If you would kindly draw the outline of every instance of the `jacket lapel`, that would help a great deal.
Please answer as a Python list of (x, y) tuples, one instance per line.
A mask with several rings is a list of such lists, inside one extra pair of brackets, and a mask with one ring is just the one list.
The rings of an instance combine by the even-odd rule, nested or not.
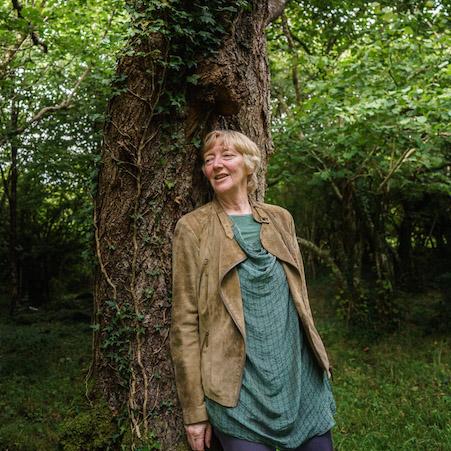
[(214, 224), (219, 229), (214, 231), (213, 236), (218, 237), (217, 241), (214, 245), (212, 251), (218, 253), (219, 287), (219, 294), (225, 306), (243, 337), (245, 339), (245, 323), (239, 279), (237, 271), (232, 271), (238, 264), (246, 259), (245, 254), (233, 237), (232, 223), (230, 219), (218, 202), (214, 198), (213, 206), (218, 219)]
[(270, 253), (275, 256), (280, 260), (290, 264), (295, 267), (297, 267), (296, 263), (292, 255), (286, 245), (281, 235), (277, 229), (272, 222), (267, 223), (263, 223), (261, 230), (261, 241), (264, 248)]
[(225, 238), (218, 249), (219, 253), (219, 294), (225, 306), (243, 337), (245, 339), (245, 325), (242, 299), (238, 272), (234, 269), (238, 264), (246, 259), (246, 256), (234, 239)]

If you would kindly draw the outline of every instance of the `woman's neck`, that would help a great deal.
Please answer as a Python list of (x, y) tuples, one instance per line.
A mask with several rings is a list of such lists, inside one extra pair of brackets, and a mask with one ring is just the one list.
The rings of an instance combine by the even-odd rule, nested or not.
[(247, 195), (234, 199), (230, 199), (222, 198), (218, 196), (218, 200), (225, 212), (229, 215), (241, 215), (248, 214), (252, 213), (252, 211), (248, 196)]

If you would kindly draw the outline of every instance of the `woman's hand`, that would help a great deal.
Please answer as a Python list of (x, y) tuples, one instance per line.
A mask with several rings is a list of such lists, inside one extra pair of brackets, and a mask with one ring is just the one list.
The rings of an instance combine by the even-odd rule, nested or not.
[(209, 422), (207, 421), (205, 422), (198, 423), (187, 425), (185, 425), (185, 429), (187, 436), (187, 438), (192, 450), (199, 451), (205, 451), (205, 446), (210, 449), (212, 433), (212, 428)]

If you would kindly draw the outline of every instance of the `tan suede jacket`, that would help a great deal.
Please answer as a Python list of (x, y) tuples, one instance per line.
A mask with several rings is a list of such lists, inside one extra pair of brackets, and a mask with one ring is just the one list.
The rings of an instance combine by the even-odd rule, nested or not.
[[(173, 299), (170, 344), (175, 373), (176, 384), (185, 424), (197, 423), (208, 419), (204, 401), (204, 395), (224, 406), (233, 407), (237, 405), (244, 370), (246, 333), (239, 279), (236, 266), (247, 257), (233, 238), (232, 223), (218, 201), (214, 200), (182, 217), (176, 225), (173, 246)], [(293, 299), (311, 348), (320, 366), (330, 375), (329, 360), (323, 343), (315, 327), (309, 304), (302, 260), (296, 237), (293, 219), (288, 211), (280, 207), (263, 203), (251, 202), (253, 218), (261, 224), (261, 241), (264, 248), (282, 262)]]

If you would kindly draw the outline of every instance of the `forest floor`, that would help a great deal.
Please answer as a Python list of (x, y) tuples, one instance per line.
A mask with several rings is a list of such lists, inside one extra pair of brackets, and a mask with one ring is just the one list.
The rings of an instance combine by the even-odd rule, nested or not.
[[(334, 368), (333, 386), (337, 405), (336, 426), (333, 433), (336, 451), (436, 450), (451, 450), (451, 372), (451, 336), (434, 331), (426, 317), (426, 299), (420, 296), (412, 302), (411, 319), (394, 332), (371, 339), (351, 337), (340, 320), (330, 313), (324, 293), (313, 289), (312, 304), (316, 314), (318, 327), (327, 345)], [(89, 404), (85, 395), (85, 378), (90, 364), (91, 350), (90, 306), (88, 300), (70, 298), (59, 304), (59, 309), (23, 310), (14, 321), (7, 319), (6, 306), (0, 306), (1, 319), (0, 356), (0, 450), (71, 450), (106, 449), (99, 437), (85, 438), (84, 445), (74, 446), (68, 439), (72, 429), (80, 427), (80, 422), (74, 424), (73, 419), (89, 409)], [(100, 434), (99, 427), (94, 424), (84, 424), (92, 434)]]

